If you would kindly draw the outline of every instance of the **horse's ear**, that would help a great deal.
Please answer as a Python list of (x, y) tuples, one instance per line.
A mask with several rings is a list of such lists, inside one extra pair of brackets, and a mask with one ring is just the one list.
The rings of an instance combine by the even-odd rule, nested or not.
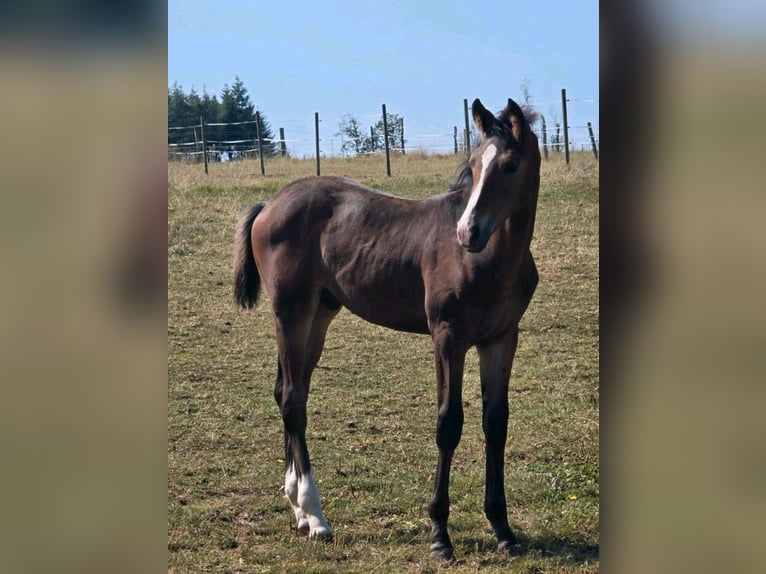
[(500, 114), (501, 121), (506, 122), (511, 128), (514, 139), (520, 143), (523, 132), (525, 123), (524, 113), (518, 104), (513, 99), (509, 98), (507, 105)]
[(472, 112), (475, 125), (480, 134), (484, 137), (490, 132), (493, 123), (497, 121), (493, 114), (484, 107), (478, 98), (472, 102)]

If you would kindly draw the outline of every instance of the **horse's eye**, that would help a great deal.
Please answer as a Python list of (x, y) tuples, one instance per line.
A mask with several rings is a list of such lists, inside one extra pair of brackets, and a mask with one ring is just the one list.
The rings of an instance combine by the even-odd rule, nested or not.
[(508, 173), (515, 173), (518, 169), (519, 165), (515, 158), (506, 162), (502, 167), (503, 172)]

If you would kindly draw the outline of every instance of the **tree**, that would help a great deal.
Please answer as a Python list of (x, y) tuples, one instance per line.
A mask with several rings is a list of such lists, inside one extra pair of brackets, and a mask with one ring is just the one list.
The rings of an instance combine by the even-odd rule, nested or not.
[[(168, 130), (168, 144), (191, 143), (198, 142), (201, 135), (199, 125), (201, 116), (206, 123), (232, 123), (236, 125), (218, 126), (206, 125), (205, 139), (218, 151), (228, 150), (233, 151), (257, 149), (256, 113), (243, 82), (237, 75), (231, 86), (225, 85), (221, 93), (220, 101), (213, 95), (208, 94), (204, 88), (201, 96), (192, 88), (187, 95), (176, 81), (168, 90), (168, 128), (189, 127), (189, 129)], [(259, 126), (263, 144), (262, 150), (265, 156), (274, 156), (278, 152), (270, 123), (263, 112), (258, 112)], [(226, 141), (240, 143), (221, 144)], [(184, 151), (192, 151), (184, 146)]]
[(263, 143), (263, 151), (264, 157), (274, 157), (277, 153), (277, 144), (274, 140), (274, 136), (272, 127), (266, 116), (262, 111), (258, 110), (259, 127)]
[[(222, 132), (222, 141), (240, 142), (244, 140), (252, 140), (253, 144), (244, 145), (238, 144), (229, 144), (229, 149), (233, 152), (236, 148), (243, 149), (251, 149), (257, 147), (257, 132), (255, 124), (256, 119), (255, 108), (251, 102), (246, 88), (240, 77), (236, 76), (232, 86), (225, 84), (221, 94), (218, 121), (222, 123), (232, 123), (237, 125), (224, 126)], [(276, 144), (272, 141), (267, 141), (274, 138), (270, 124), (263, 113), (259, 111), (259, 125), (263, 146), (262, 150), (265, 157), (270, 157), (276, 155)]]
[[(189, 126), (198, 124), (199, 118), (194, 119), (194, 113), (189, 103), (188, 99), (181, 86), (175, 81), (173, 86), (168, 89), (168, 127)], [(173, 144), (194, 142), (194, 135), (192, 130), (169, 130), (168, 135), (168, 143)]]
[(338, 125), (339, 131), (334, 134), (335, 137), (341, 137), (342, 141), (342, 153), (345, 155), (349, 153), (358, 154), (363, 152), (364, 148), (364, 137), (362, 133), (361, 127), (357, 118), (351, 114), (346, 114), (341, 120)]
[(218, 101), (216, 96), (208, 94), (203, 87), (203, 94), (201, 99), (199, 112), (201, 116), (207, 120), (218, 120), (220, 104)]
[(193, 121), (190, 123), (198, 125), (202, 116), (201, 111), (201, 99), (199, 95), (192, 87), (189, 93), (186, 97), (186, 101), (190, 117)]
[(220, 122), (230, 123), (250, 121), (255, 121), (255, 110), (253, 105), (250, 101), (249, 96), (242, 80), (236, 75), (235, 80), (231, 87), (225, 83), (221, 95), (221, 105), (219, 119)]
[[(356, 154), (384, 150), (384, 124), (382, 119), (371, 126), (369, 136), (367, 129), (363, 130), (357, 118), (351, 114), (346, 114), (338, 124), (339, 130), (335, 135), (343, 138), (342, 150), (344, 154), (352, 152)], [(387, 121), (389, 144), (390, 148), (397, 148), (402, 145), (403, 131), (403, 116), (387, 112)]]
[[(389, 148), (401, 148), (403, 141), (403, 117), (398, 114), (386, 112), (386, 119), (388, 132)], [(375, 139), (375, 149), (384, 149), (384, 123), (382, 117), (373, 127), (373, 132)]]
[(531, 88), (531, 81), (527, 78), (525, 78), (522, 83), (520, 87), (522, 98), (522, 103), (529, 105), (532, 99)]

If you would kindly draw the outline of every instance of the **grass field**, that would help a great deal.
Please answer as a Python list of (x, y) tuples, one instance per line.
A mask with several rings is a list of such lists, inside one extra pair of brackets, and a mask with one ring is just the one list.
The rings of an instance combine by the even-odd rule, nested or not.
[[(208, 177), (200, 165), (169, 164), (168, 309), (168, 569), (174, 572), (389, 572), (597, 572), (599, 566), (598, 165), (590, 155), (575, 154), (568, 169), (559, 157), (544, 163), (533, 251), (541, 277), (537, 292), (523, 320), (511, 384), (509, 438), (506, 453), (506, 480), (510, 524), (529, 551), (509, 563), (495, 553), (496, 541), (482, 512), (484, 479), (483, 441), (477, 353), (468, 352), (464, 383), (465, 429), (452, 466), (450, 529), (458, 563), (445, 567), (429, 560), (430, 525), (427, 510), (435, 468), (435, 380), (430, 339), (371, 326), (344, 310), (330, 327), (323, 356), (313, 378), (307, 438), (325, 513), (336, 535), (331, 545), (297, 537), (293, 514), (283, 496), (282, 423), (272, 395), (276, 366), (275, 327), (265, 300), (255, 311), (239, 312), (232, 300), (231, 259), (234, 226), (241, 212), (292, 179), (316, 172), (313, 160), (267, 160), (264, 178), (256, 161), (211, 165)], [(347, 175), (382, 190), (409, 197), (423, 197), (443, 191), (456, 173), (459, 157), (394, 156), (389, 179), (382, 158), (328, 159), (322, 162), (322, 175)]]

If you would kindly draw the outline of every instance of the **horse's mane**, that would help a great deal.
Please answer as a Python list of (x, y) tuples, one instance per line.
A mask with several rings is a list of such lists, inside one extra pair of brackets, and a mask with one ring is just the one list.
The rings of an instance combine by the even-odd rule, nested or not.
[[(473, 177), (468, 160), (466, 159), (459, 165), (456, 178), (447, 190), (451, 192), (470, 188), (473, 184)], [(508, 142), (514, 142), (511, 132), (511, 127), (509, 123), (500, 120), (501, 111), (496, 114), (498, 121), (493, 124), (488, 135), (502, 138)], [(539, 119), (539, 113), (527, 104), (520, 105), (523, 115), (524, 122), (529, 130)]]
[(520, 105), (525, 121), (530, 128), (539, 120), (539, 114), (531, 105), (527, 104)]
[(453, 183), (449, 186), (448, 190), (449, 192), (458, 191), (465, 189), (470, 189), (473, 184), (473, 177), (468, 160), (466, 159), (461, 162), (458, 168), (458, 173)]

